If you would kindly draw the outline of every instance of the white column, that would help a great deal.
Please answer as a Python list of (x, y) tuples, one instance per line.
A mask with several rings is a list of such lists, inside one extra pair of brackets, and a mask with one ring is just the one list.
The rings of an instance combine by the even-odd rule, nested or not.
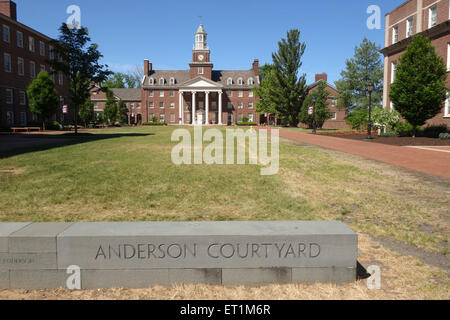
[(209, 99), (210, 93), (208, 90), (206, 93), (206, 99), (205, 114), (206, 114), (205, 117), (205, 124), (208, 125), (209, 125)]
[(184, 123), (184, 114), (183, 97), (183, 92), (181, 91), (179, 91), (179, 125), (183, 125)]
[(222, 96), (223, 92), (220, 92), (219, 95), (219, 105), (218, 109), (219, 107), (218, 114), (218, 125), (222, 125)]
[(194, 90), (192, 93), (193, 102), (192, 100), (192, 124), (195, 125), (196, 125), (196, 120), (195, 122), (196, 116), (195, 117), (196, 113), (196, 93)]

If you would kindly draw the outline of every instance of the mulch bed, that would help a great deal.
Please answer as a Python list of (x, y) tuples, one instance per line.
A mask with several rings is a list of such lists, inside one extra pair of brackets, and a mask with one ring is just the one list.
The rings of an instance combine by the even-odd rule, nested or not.
[(414, 138), (410, 137), (378, 137), (377, 135), (373, 135), (374, 139), (372, 140), (366, 140), (367, 134), (334, 134), (331, 136), (348, 139), (356, 140), (365, 141), (373, 143), (380, 143), (389, 145), (404, 146), (450, 146), (450, 140), (435, 139), (431, 138), (419, 137)]

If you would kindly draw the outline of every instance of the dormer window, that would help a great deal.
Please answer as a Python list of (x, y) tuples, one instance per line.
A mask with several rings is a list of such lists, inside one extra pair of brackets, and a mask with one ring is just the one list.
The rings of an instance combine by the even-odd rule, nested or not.
[(253, 78), (249, 78), (248, 80), (248, 84), (249, 86), (254, 85), (254, 79)]
[(233, 82), (232, 78), (228, 78), (227, 81), (227, 85), (232, 85), (233, 83)]
[(175, 85), (175, 78), (171, 77), (173, 78), (170, 78), (170, 85)]
[(165, 83), (165, 79), (164, 78), (160, 78), (159, 83), (159, 85), (164, 85)]
[(238, 85), (243, 85), (244, 83), (242, 78), (238, 78)]
[(152, 85), (156, 84), (155, 83), (155, 82), (154, 78), (150, 78), (149, 80), (149, 84)]

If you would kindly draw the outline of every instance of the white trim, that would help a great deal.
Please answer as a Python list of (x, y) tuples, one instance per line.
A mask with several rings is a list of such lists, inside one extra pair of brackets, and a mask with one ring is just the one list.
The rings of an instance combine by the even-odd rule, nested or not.
[[(437, 25), (437, 5), (431, 5), (430, 7), (429, 5), (428, 14), (428, 29), (433, 27)], [(432, 17), (431, 12), (432, 14), (432, 9), (435, 9), (436, 13), (436, 21), (434, 25), (432, 25)]]

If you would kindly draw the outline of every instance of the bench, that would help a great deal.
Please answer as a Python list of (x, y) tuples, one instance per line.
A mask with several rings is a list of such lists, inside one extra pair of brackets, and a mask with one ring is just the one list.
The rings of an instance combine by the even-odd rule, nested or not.
[(41, 128), (39, 127), (12, 127), (11, 129), (13, 132), (14, 133), (22, 131), (24, 131), (28, 133), (32, 131), (36, 131), (41, 132)]

